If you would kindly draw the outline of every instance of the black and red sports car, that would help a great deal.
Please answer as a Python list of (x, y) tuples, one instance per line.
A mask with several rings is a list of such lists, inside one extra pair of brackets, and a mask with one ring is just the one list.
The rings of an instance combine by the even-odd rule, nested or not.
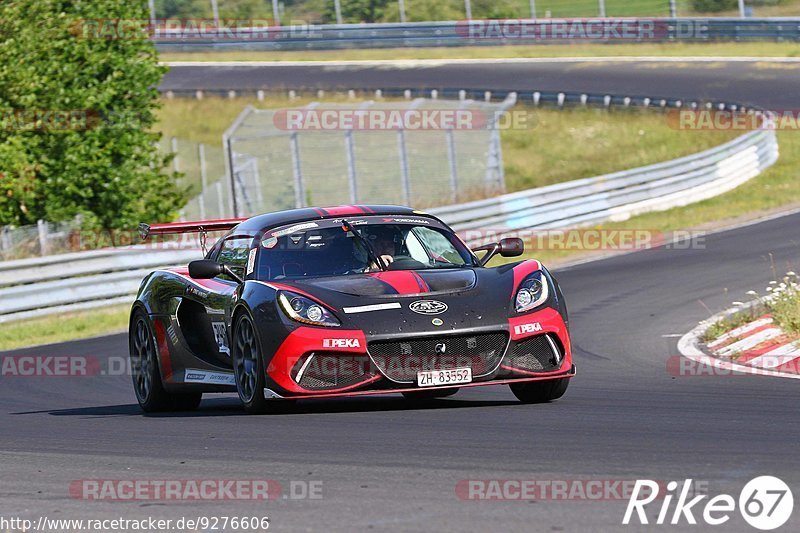
[(248, 413), (266, 412), (286, 400), (400, 393), (413, 400), (449, 396), (464, 387), (507, 384), (522, 402), (544, 402), (562, 397), (575, 370), (572, 360), (566, 307), (558, 284), (546, 268), (534, 259), (490, 268), (484, 265), (494, 256), (516, 257), (524, 252), (520, 239), (508, 239), (472, 251), (445, 223), (428, 214), (397, 206), (345, 206), (332, 208), (309, 208), (273, 213), (240, 220), (222, 220), (141, 226), (143, 238), (155, 234), (226, 231), (202, 260), (191, 262), (188, 267), (154, 271), (143, 280), (130, 319), (130, 348), (135, 394), (144, 411), (191, 409), (197, 407), (204, 392), (237, 392)]

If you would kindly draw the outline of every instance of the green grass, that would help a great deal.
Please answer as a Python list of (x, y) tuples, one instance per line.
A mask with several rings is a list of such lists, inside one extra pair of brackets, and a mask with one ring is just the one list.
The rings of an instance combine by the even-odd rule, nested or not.
[(273, 52), (269, 51), (165, 52), (160, 54), (161, 61), (315, 61), (374, 60), (471, 59), (573, 57), (627, 57), (636, 56), (679, 57), (697, 56), (702, 57), (800, 57), (800, 43), (766, 43), (684, 43), (662, 44), (651, 43), (633, 44), (587, 44), (580, 43), (565, 45), (522, 45), (471, 47), (448, 47), (381, 49), (360, 49), (329, 51), (319, 51)]
[(0, 324), (0, 351), (4, 351), (46, 344), (62, 342), (125, 331), (127, 330), (130, 311), (130, 306), (114, 306), (109, 308), (88, 310), (78, 312), (61, 314)]
[(774, 321), (779, 325), (784, 332), (795, 336), (800, 335), (800, 288), (797, 275), (786, 275), (777, 287), (778, 291), (774, 298), (768, 302), (768, 308), (773, 317)]

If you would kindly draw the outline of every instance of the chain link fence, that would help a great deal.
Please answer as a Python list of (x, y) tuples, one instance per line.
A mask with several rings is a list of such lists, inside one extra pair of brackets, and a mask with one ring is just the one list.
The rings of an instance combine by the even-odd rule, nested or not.
[(501, 103), (476, 102), (472, 100), (452, 101), (419, 98), (408, 102), (364, 102), (360, 104), (311, 104), (303, 108), (276, 110), (245, 109), (223, 138), (228, 167), (228, 181), (235, 194), (231, 199), (230, 211), (236, 216), (316, 205), (331, 205), (353, 203), (387, 203), (430, 207), (503, 193), (505, 189), (498, 120), (516, 102), (512, 96)]
[(793, 0), (387, 0), (368, 3), (352, 0), (185, 0), (178, 2), (171, 0), (150, 0), (151, 18), (161, 20), (171, 18), (203, 18), (211, 20), (232, 19), (254, 19), (267, 21), (274, 25), (286, 25), (299, 23), (318, 24), (413, 22), (500, 18), (642, 17), (713, 16), (717, 15), (762, 16), (800, 16), (800, 3)]

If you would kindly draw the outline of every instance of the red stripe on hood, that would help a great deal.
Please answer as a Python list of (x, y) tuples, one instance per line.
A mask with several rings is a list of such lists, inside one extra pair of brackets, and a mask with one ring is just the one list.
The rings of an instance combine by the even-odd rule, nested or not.
[(391, 271), (374, 273), (368, 274), (372, 277), (391, 286), (399, 295), (407, 295), (425, 293), (430, 290), (425, 281), (412, 271), (401, 271)]

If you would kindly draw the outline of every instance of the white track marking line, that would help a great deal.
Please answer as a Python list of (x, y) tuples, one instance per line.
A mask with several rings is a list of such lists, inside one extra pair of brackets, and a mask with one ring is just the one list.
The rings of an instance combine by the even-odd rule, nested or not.
[(779, 328), (769, 328), (747, 337), (721, 349), (717, 353), (724, 355), (730, 355), (739, 352), (743, 352), (756, 346), (768, 340), (779, 337), (784, 334)]
[(712, 342), (708, 344), (708, 347), (712, 349), (731, 339), (739, 337), (755, 329), (772, 323), (773, 322), (772, 318), (762, 318), (739, 327), (722, 335)]

